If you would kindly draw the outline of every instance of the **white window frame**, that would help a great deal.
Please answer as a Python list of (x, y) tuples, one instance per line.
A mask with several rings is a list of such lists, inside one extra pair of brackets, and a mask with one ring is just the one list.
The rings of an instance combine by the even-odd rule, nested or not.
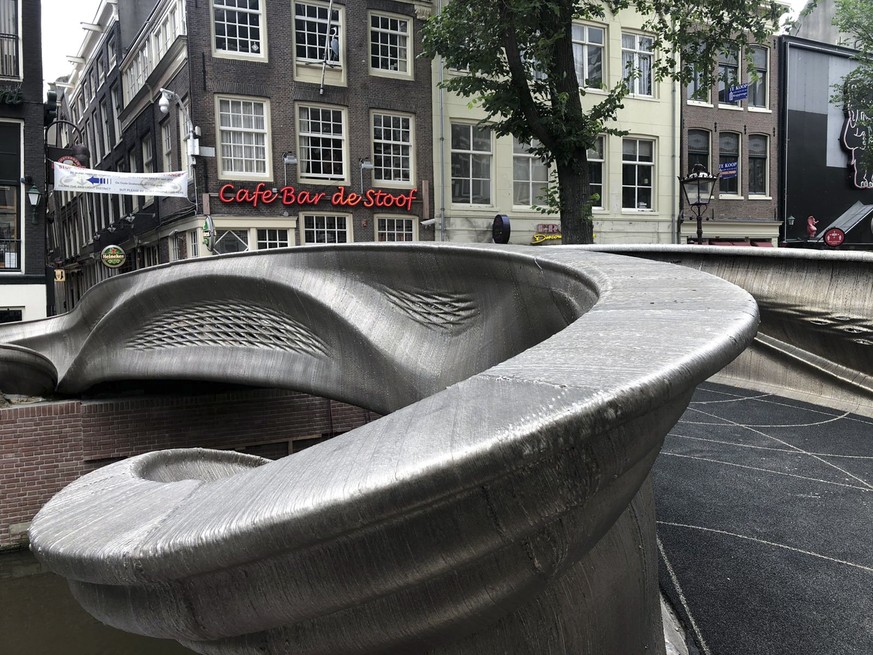
[[(413, 49), (413, 22), (412, 17), (378, 11), (371, 11), (368, 15), (368, 67), (371, 75), (412, 79), (415, 59)], [(375, 57), (380, 63), (398, 61), (398, 66), (394, 69), (388, 67), (372, 65)], [(405, 56), (393, 57), (389, 54), (395, 51), (399, 53), (405, 51)], [(391, 21), (398, 21), (398, 29), (392, 29)], [(406, 23), (406, 33), (400, 29), (400, 23)], [(374, 48), (380, 48), (380, 53), (374, 53)], [(385, 48), (390, 52), (387, 56), (383, 54)], [(381, 24), (373, 26), (376, 20)], [(400, 43), (405, 39), (405, 44)], [(386, 20), (389, 24), (385, 25)]]
[[(389, 214), (378, 214), (373, 217), (375, 228), (375, 239), (379, 242), (407, 242), (419, 240), (418, 223), (417, 217), (403, 215)], [(397, 228), (398, 221), (405, 226), (404, 229), (399, 230)], [(395, 238), (399, 235), (404, 236), (410, 236), (410, 238)], [(407, 225), (410, 229), (405, 229)]]
[[(629, 94), (635, 97), (642, 97), (651, 98), (655, 96), (654, 63), (653, 37), (643, 34), (628, 32), (622, 32), (622, 75), (629, 88)], [(633, 46), (628, 46), (624, 43), (626, 38), (633, 38)], [(645, 46), (644, 42), (648, 42), (648, 50)], [(647, 70), (644, 65), (647, 60), (648, 64)], [(644, 85), (648, 85), (648, 89), (644, 89)]]
[[(607, 30), (605, 26), (574, 23), (572, 27), (572, 43), (575, 68), (578, 82), (581, 87), (588, 89), (603, 89), (604, 83), (607, 78), (606, 64), (607, 60), (606, 54)], [(592, 48), (600, 51), (600, 78), (597, 84), (591, 86), (589, 76), (591, 63), (589, 57)], [(590, 30), (598, 30), (601, 34), (601, 42), (591, 41)]]
[[(272, 180), (271, 125), (270, 119), (271, 111), (269, 99), (249, 96), (227, 95), (215, 95), (215, 109), (217, 140), (217, 153), (219, 177), (223, 179), (256, 180)], [(238, 161), (241, 163), (226, 167), (224, 152), (224, 145), (243, 150), (241, 158), (232, 154), (230, 162)], [(244, 111), (249, 104), (254, 111), (255, 104), (263, 107), (263, 127), (253, 126), (258, 116), (252, 110), (250, 114)], [(222, 125), (223, 114), (230, 118), (231, 123), (235, 123), (234, 116), (240, 116), (240, 123), (244, 123), (248, 116), (252, 117), (252, 126), (230, 124)], [(263, 162), (263, 170), (237, 170), (237, 165), (246, 168), (246, 161)], [(227, 138), (242, 137), (243, 141), (236, 143), (225, 141)], [(255, 149), (263, 149), (263, 158), (254, 157)], [(233, 112), (234, 103), (238, 103), (242, 113)], [(251, 143), (244, 143), (246, 135), (254, 136)], [(187, 137), (186, 131), (180, 128), (180, 138)], [(223, 103), (228, 103), (228, 111), (222, 112)], [(250, 157), (246, 155), (248, 149), (253, 149)], [(186, 142), (184, 152), (188, 152)], [(180, 116), (181, 121), (185, 120), (184, 116)], [(180, 121), (180, 126), (185, 124)]]
[(123, 108), (123, 103), (121, 89), (117, 82), (112, 86), (110, 91), (115, 135), (115, 143), (116, 145), (122, 141), (122, 131), (120, 119), (120, 114)]
[[(719, 181), (718, 188), (718, 198), (741, 198), (743, 189), (742, 170), (743, 153), (742, 144), (742, 133), (730, 130), (722, 130), (718, 134), (719, 153), (718, 151), (719, 170), (721, 170), (721, 165), (723, 161), (721, 141), (723, 135), (731, 135), (736, 137), (737, 151), (735, 155), (732, 153), (726, 153), (728, 157), (735, 157), (737, 164), (737, 174), (735, 178), (727, 178), (722, 176)], [(736, 191), (724, 191), (722, 188), (722, 183), (731, 179), (735, 180), (736, 187)]]
[[(298, 166), (298, 178), (314, 184), (349, 184), (350, 169), (349, 162), (348, 126), (347, 109), (339, 106), (304, 103), (296, 104), (295, 112), (297, 140)], [(314, 173), (309, 170), (309, 162), (313, 160), (312, 153), (323, 150), (312, 140), (323, 139), (327, 141), (339, 141), (339, 148), (331, 145), (329, 152), (342, 152), (342, 168), (341, 173)], [(340, 117), (340, 123), (341, 133), (313, 130), (312, 112), (336, 112)], [(316, 125), (337, 125), (334, 121), (326, 123), (319, 118)], [(309, 125), (308, 129), (303, 129), (304, 111)], [(321, 165), (332, 162), (328, 159), (320, 159)]]
[[(770, 186), (769, 182), (770, 160), (770, 136), (766, 134), (749, 134), (749, 145), (747, 146), (748, 186), (748, 194), (749, 198), (759, 199), (770, 198)], [(763, 161), (764, 181), (764, 187), (763, 191), (752, 191), (752, 168), (751, 163), (753, 159)], [(753, 154), (751, 146), (751, 140), (756, 137), (764, 140), (764, 155), (760, 156)]]
[[(293, 244), (292, 233), (290, 229), (286, 227), (259, 227), (255, 229), (255, 242), (257, 250), (265, 250), (279, 248), (286, 248)], [(280, 233), (284, 233), (284, 240), (282, 237)], [(260, 238), (264, 232), (264, 239)]]
[[(750, 111), (765, 111), (769, 110), (770, 102), (770, 48), (760, 45), (753, 45), (749, 47), (752, 63), (759, 77), (759, 82), (762, 82), (761, 87), (764, 97), (764, 104), (752, 104), (753, 98), (753, 90), (758, 83), (749, 79), (749, 94), (747, 106)], [(764, 52), (764, 63), (763, 67), (754, 65), (754, 54), (755, 50)], [(763, 71), (763, 76), (760, 75)]]
[[(549, 178), (549, 169), (540, 158), (529, 151), (530, 146), (519, 141), (514, 135), (512, 139), (513, 147), (513, 183), (512, 202), (514, 207), (529, 209), (533, 207), (542, 206), (542, 198), (536, 195), (535, 185), (542, 185), (543, 192), (547, 193)], [(518, 186), (525, 187), (527, 196), (528, 202), (519, 202), (516, 191)], [(534, 179), (536, 171), (545, 171), (541, 179)], [(525, 177), (521, 178), (518, 174), (521, 168), (525, 170)]]
[[(450, 123), (450, 166), (452, 171), (451, 180), (451, 201), (454, 206), (486, 207), (493, 206), (494, 200), (494, 136), (491, 128), (458, 121)], [(473, 181), (477, 180), (481, 181), (487, 178), (473, 177), (473, 159), (477, 156), (488, 156), (488, 197), (487, 202), (473, 202)], [(457, 126), (470, 129), (470, 146), (466, 149), (455, 147), (454, 131)], [(487, 130), (489, 138), (489, 147), (488, 151), (474, 149), (474, 130)], [(455, 162), (455, 156), (468, 158), (468, 166), (469, 172), (466, 177), (454, 176)], [(467, 200), (455, 200), (455, 180), (462, 181), (466, 180), (469, 185)]]
[[(216, 227), (216, 235), (213, 252), (217, 255), (233, 254), (252, 251), (250, 230), (246, 228), (222, 227)], [(221, 243), (226, 240), (229, 243), (238, 243), (244, 245), (244, 249), (225, 252), (221, 252)], [(245, 236), (245, 242), (241, 237)]]
[[(327, 28), (327, 13), (330, 3), (317, 0), (293, 0), (292, 5), (292, 47), (295, 80), (334, 86), (345, 86), (347, 82), (347, 67), (345, 63), (347, 48), (345, 21), (345, 6), (333, 3), (332, 8), (337, 21), (330, 20), (330, 28)], [(300, 22), (316, 25), (324, 24), (326, 29), (336, 30), (337, 43), (339, 50), (339, 60), (328, 58), (325, 63), (325, 42), (318, 38), (312, 39), (313, 43), (299, 43), (301, 33), (297, 30)], [(307, 11), (324, 12), (326, 17), (297, 16), (298, 7)], [(304, 30), (303, 34), (315, 34), (323, 37), (316, 26), (314, 30)], [(298, 57), (298, 45), (306, 51)]]
[(729, 71), (733, 71), (733, 80), (734, 85), (740, 84), (741, 80), (739, 49), (733, 48), (728, 52), (722, 52), (718, 53), (717, 62), (717, 91), (718, 103), (721, 108), (733, 108), (740, 109), (740, 101), (736, 100), (732, 102), (726, 100), (729, 90), (731, 80), (725, 79)]
[[(413, 115), (390, 111), (370, 110), (371, 160), (374, 166), (372, 173), (373, 185), (378, 182), (379, 186), (409, 188), (415, 184), (416, 175), (415, 166), (415, 120)], [(394, 140), (399, 129), (400, 136), (407, 135), (409, 140)], [(381, 119), (379, 135), (377, 140), (377, 119)], [(389, 118), (392, 124), (386, 128), (384, 120)], [(402, 163), (404, 158), (408, 161), (408, 165), (404, 170)], [(398, 159), (402, 162), (400, 166), (394, 166)], [(395, 126), (396, 121), (402, 122), (399, 127)], [(399, 179), (393, 173), (400, 173)], [(392, 174), (385, 176), (386, 171)]]
[[(210, 17), (212, 44), (212, 52), (215, 57), (260, 61), (264, 62), (268, 61), (267, 23), (267, 13), (265, 9), (265, 0), (259, 0), (259, 8), (255, 10), (235, 6), (232, 1), (224, 0), (209, 0), (210, 8)], [(225, 48), (219, 48), (218, 41), (219, 41), (218, 28), (216, 17), (216, 4), (221, 5), (218, 9), (228, 12), (235, 12), (258, 17), (258, 29), (260, 33), (257, 42), (258, 51), (243, 51)], [(235, 37), (225, 36), (226, 41), (239, 40)], [(235, 25), (239, 31), (241, 23), (225, 23), (229, 25)], [(244, 39), (251, 44), (255, 43), (255, 39)], [(250, 25), (243, 25), (243, 27), (250, 27)]]
[(173, 171), (173, 145), (175, 140), (172, 128), (171, 122), (168, 117), (160, 125), (160, 131), (162, 150), (162, 170), (165, 172)]
[(188, 258), (195, 258), (199, 257), (200, 234), (199, 230), (195, 228), (187, 231), (186, 233), (188, 242)]
[[(607, 176), (606, 173), (606, 153), (607, 141), (605, 135), (599, 135), (596, 139), (595, 147), (587, 149), (587, 159), (590, 171), (592, 164), (600, 164), (600, 184), (599, 200), (595, 203), (592, 199), (592, 210), (603, 210), (606, 206), (604, 202), (606, 195)], [(596, 145), (600, 144), (599, 153)], [(589, 185), (590, 183), (590, 172), (589, 174)]]
[[(655, 209), (654, 205), (657, 198), (655, 183), (656, 178), (657, 144), (655, 140), (650, 138), (629, 136), (622, 139), (622, 212), (651, 212)], [(640, 161), (640, 146), (643, 142), (651, 144), (652, 158), (651, 162)], [(629, 165), (635, 166), (634, 184), (626, 184), (624, 177), (624, 167)], [(650, 189), (649, 194), (651, 200), (648, 207), (640, 207), (640, 189)], [(634, 207), (625, 206), (624, 193), (626, 188), (634, 188)], [(624, 144), (632, 140), (635, 144), (634, 159), (626, 159)], [(639, 183), (640, 171), (644, 167), (649, 169), (648, 185)]]
[[(314, 245), (336, 243), (350, 243), (354, 242), (353, 228), (353, 222), (351, 214), (328, 212), (308, 212), (299, 214), (298, 222), (300, 231), (300, 243), (303, 245)], [(319, 232), (324, 232), (325, 235), (332, 233), (337, 234), (341, 231), (345, 231), (346, 238), (343, 242), (338, 240), (332, 241), (326, 240), (322, 241), (314, 240), (307, 240), (307, 237), (317, 236)], [(320, 217), (325, 219), (325, 226), (321, 228), (317, 227), (317, 221)], [(329, 219), (335, 219), (334, 227), (328, 227)], [(314, 227), (307, 227), (308, 219), (313, 219), (312, 223)], [(338, 219), (342, 219), (344, 227), (340, 229)]]

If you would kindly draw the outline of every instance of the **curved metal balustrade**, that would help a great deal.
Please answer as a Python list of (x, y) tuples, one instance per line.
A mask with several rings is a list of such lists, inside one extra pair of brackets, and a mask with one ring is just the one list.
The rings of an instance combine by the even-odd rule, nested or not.
[(151, 453), (106, 466), (67, 487), (43, 508), (31, 527), (32, 548), (42, 561), (69, 580), (77, 599), (99, 620), (130, 631), (179, 640), (198, 652), (327, 654), (400, 653), (662, 653), (650, 470), (665, 435), (684, 410), (696, 385), (736, 357), (753, 338), (758, 323), (756, 304), (746, 292), (713, 276), (673, 266), (579, 249), (433, 245), (383, 246), (372, 244), (273, 252), (184, 262), (114, 278), (92, 289), (72, 314), (0, 329), (0, 373), (19, 384), (74, 392), (105, 380), (204, 379), (289, 387), (341, 399), (388, 414), (381, 419), (277, 462), (220, 451), (176, 450)]
[(761, 324), (754, 344), (720, 374), (720, 379), (733, 384), (796, 397), (820, 404), (826, 404), (873, 417), (873, 254), (865, 252), (786, 249), (764, 250), (746, 247), (668, 246), (595, 246), (594, 250), (639, 257), (681, 265), (716, 275), (745, 289), (757, 300), (761, 314)]

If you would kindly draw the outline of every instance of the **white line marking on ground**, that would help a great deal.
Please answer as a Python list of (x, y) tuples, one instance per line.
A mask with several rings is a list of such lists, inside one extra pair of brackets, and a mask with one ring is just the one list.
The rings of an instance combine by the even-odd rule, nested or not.
[[(800, 454), (806, 453), (799, 453), (795, 450), (786, 448), (779, 448), (737, 443), (735, 442), (684, 435), (671, 432), (667, 437), (675, 437), (683, 439), (733, 446), (743, 448), (756, 449), (783, 453)], [(873, 456), (857, 455), (849, 455), (830, 453), (815, 452), (810, 454), (822, 457), (827, 457), (851, 459), (873, 460)]]
[(708, 458), (677, 453), (662, 450), (660, 454), (671, 456), (719, 464), (762, 472), (772, 474), (796, 478), (810, 481), (839, 486), (866, 492), (873, 491), (869, 485), (863, 486), (858, 486), (850, 484), (831, 481), (795, 474), (782, 472), (769, 469)]
[(691, 624), (691, 627), (704, 654), (705, 655), (711, 655), (711, 651), (707, 645), (695, 620), (683, 592), (677, 576), (667, 557), (664, 547), (659, 537), (656, 537), (657, 548), (662, 558), (669, 576), (674, 585), (679, 598)]
[(834, 558), (814, 552), (801, 549), (790, 546), (718, 529), (679, 523), (661, 521), (657, 521), (657, 525), (663, 525), (667, 526), (691, 529), (714, 533), (746, 540), (784, 549), (826, 560), (832, 562), (856, 568), (873, 573), (873, 568), (844, 560)]

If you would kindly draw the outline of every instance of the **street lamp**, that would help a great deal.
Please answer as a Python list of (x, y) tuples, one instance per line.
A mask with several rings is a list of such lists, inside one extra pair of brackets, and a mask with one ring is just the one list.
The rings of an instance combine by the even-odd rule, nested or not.
[(171, 100), (175, 102), (181, 110), (184, 115), (186, 121), (187, 143), (189, 159), (189, 166), (195, 166), (196, 162), (195, 157), (200, 154), (199, 141), (199, 128), (194, 126), (189, 113), (184, 105), (180, 96), (176, 93), (168, 89), (160, 88), (161, 97), (158, 104), (160, 112), (166, 115), (169, 113), (170, 105)]
[(679, 178), (686, 202), (692, 207), (696, 217), (696, 224), (697, 228), (696, 243), (699, 245), (703, 243), (702, 234), (702, 218), (708, 205), (711, 201), (718, 175), (713, 176), (708, 173), (703, 165), (696, 163), (691, 172), (686, 178)]
[(361, 158), (360, 161), (360, 176), (361, 194), (363, 197), (364, 191), (364, 183), (363, 174), (364, 170), (368, 170), (372, 171), (374, 169), (374, 165), (372, 161), (368, 158)]
[(39, 188), (34, 185), (33, 184), (26, 193), (29, 202), (32, 208), (32, 224), (37, 225), (38, 223), (37, 208), (43, 195)]

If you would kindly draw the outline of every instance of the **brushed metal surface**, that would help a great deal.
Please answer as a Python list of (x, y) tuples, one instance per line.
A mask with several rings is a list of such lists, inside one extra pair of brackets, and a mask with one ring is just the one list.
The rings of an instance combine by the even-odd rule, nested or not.
[(276, 462), (230, 452), (184, 449), (149, 453), (101, 468), (62, 490), (37, 515), (29, 533), (36, 556), (68, 580), (79, 601), (98, 619), (125, 630), (176, 639), (202, 653), (407, 654), (663, 653), (654, 545), (654, 512), (648, 475), (666, 433), (684, 411), (695, 385), (727, 364), (751, 342), (759, 320), (755, 302), (746, 292), (715, 277), (680, 267), (572, 248), (370, 244), (310, 248), (191, 261), (113, 278), (89, 291), (71, 315), (0, 329), (0, 340), (39, 352), (56, 368), (58, 389), (73, 392), (106, 380), (186, 378), (284, 386), (349, 401), (387, 414), (381, 419)]
[(787, 395), (873, 417), (873, 253), (867, 252), (736, 247), (681, 246), (595, 246), (596, 251), (635, 256), (682, 265), (716, 275), (747, 290), (757, 301), (761, 314), (761, 323), (756, 341), (717, 377), (730, 384)]

